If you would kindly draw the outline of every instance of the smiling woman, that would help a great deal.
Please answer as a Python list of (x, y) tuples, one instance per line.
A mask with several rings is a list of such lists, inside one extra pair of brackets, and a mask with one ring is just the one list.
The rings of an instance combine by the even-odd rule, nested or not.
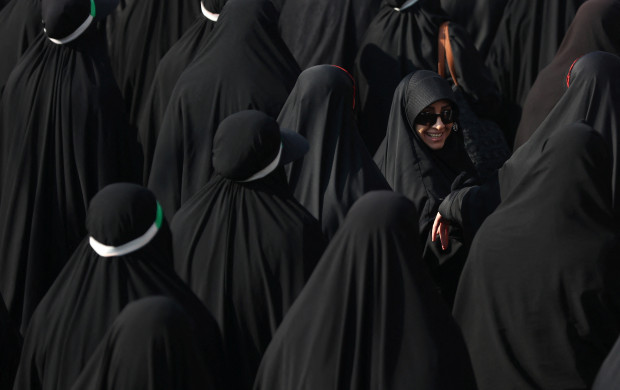
[(455, 125), (457, 114), (450, 101), (444, 99), (435, 102), (426, 107), (415, 119), (415, 129), (424, 143), (433, 150), (437, 150), (443, 148), (447, 139)]
[(459, 273), (467, 251), (464, 247), (460, 232), (454, 229), (450, 233), (450, 241), (444, 251), (437, 240), (433, 242), (430, 235), (432, 224), (442, 199), (450, 193), (453, 182), (463, 172), (475, 178), (475, 169), (464, 147), (462, 131), (458, 129), (458, 109), (453, 92), (447, 81), (432, 71), (420, 70), (406, 76), (401, 82), (394, 95), (386, 135), (374, 158), (391, 187), (414, 202), (420, 215), (419, 226), (420, 235), (426, 243), (424, 247), (424, 258), (430, 266), (445, 298), (450, 302), (454, 293)]

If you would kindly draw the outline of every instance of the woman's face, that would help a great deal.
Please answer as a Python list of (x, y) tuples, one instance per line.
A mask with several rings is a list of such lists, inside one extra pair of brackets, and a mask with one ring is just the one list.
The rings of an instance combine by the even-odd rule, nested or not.
[[(418, 133), (420, 137), (428, 147), (434, 150), (442, 149), (452, 129), (452, 122), (444, 122), (442, 118), (449, 118), (453, 116), (448, 114), (452, 109), (452, 104), (447, 100), (439, 100), (426, 107), (415, 119), (415, 129)], [(436, 116), (433, 118), (428, 114), (443, 114), (440, 116)]]

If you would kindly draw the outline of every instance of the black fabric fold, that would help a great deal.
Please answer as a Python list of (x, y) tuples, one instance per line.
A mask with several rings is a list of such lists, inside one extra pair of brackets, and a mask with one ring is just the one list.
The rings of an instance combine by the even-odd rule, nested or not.
[(71, 389), (76, 390), (137, 390), (212, 390), (225, 388), (219, 379), (220, 374), (211, 363), (223, 359), (219, 330), (214, 320), (210, 329), (200, 328), (194, 319), (174, 300), (168, 297), (157, 296), (143, 298), (128, 304), (119, 314), (115, 320)]
[(160, 60), (170, 48), (196, 20), (203, 17), (200, 8), (200, 0), (177, 0), (171, 1), (153, 0), (149, 1), (135, 0), (120, 0), (120, 4), (112, 14), (106, 18), (106, 26), (109, 50), (113, 71), (125, 101), (130, 123), (135, 126), (142, 110), (156, 70)]
[[(177, 81), (182, 73), (208, 42), (216, 23), (205, 16), (195, 21), (161, 59), (158, 64), (143, 107), (138, 118), (138, 127), (140, 142), (142, 147), (144, 160), (143, 173), (143, 183), (147, 185), (160, 126), (172, 92)], [(220, 13), (227, 0), (213, 0), (203, 2), (209, 11), (216, 14)]]

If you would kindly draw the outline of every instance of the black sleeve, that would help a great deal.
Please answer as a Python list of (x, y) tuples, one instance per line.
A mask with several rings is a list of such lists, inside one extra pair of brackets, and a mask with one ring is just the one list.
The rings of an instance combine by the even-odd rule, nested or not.
[(500, 203), (500, 197), (498, 176), (496, 174), (481, 185), (472, 186), (452, 191), (442, 202), (439, 207), (439, 213), (453, 224), (459, 225), (462, 229), (465, 240), (470, 243), (477, 231), (488, 215), (490, 215)]

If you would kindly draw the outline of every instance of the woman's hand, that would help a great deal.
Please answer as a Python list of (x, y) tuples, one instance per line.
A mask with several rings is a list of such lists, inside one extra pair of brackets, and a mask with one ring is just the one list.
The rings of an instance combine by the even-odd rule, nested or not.
[(441, 245), (443, 250), (446, 250), (449, 242), (449, 230), (450, 224), (448, 220), (443, 217), (440, 213), (437, 213), (436, 217), (434, 221), (431, 233), (432, 236), (431, 239), (433, 243), (438, 235), (441, 243)]

